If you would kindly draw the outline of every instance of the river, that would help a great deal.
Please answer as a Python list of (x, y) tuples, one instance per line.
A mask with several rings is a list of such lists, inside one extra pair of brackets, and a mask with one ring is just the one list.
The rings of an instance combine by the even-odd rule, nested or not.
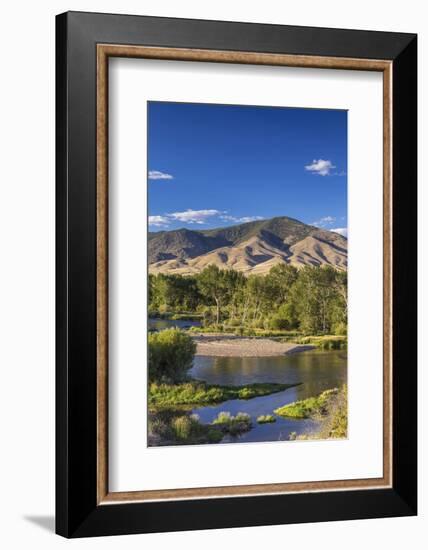
[(278, 416), (275, 423), (258, 424), (256, 418), (263, 414), (272, 414), (274, 409), (297, 400), (315, 396), (327, 389), (338, 387), (346, 383), (347, 369), (346, 351), (307, 351), (278, 357), (211, 357), (199, 356), (195, 357), (194, 365), (189, 374), (194, 378), (211, 384), (230, 385), (242, 385), (259, 382), (300, 383), (299, 385), (278, 393), (246, 400), (230, 400), (219, 405), (195, 408), (192, 412), (198, 415), (202, 423), (210, 423), (222, 411), (227, 411), (234, 415), (239, 412), (248, 413), (252, 419), (253, 427), (250, 431), (235, 437), (227, 435), (221, 442), (251, 442), (288, 440), (291, 432), (302, 434), (315, 429), (317, 425), (315, 421), (288, 419)]

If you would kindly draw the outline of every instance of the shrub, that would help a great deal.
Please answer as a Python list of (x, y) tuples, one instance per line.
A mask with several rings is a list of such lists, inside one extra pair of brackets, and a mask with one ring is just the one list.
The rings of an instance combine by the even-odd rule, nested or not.
[(340, 439), (347, 437), (347, 427), (348, 421), (347, 406), (347, 387), (345, 384), (341, 389), (329, 390), (320, 395), (328, 396), (321, 409), (312, 411), (312, 416), (316, 418), (319, 422), (319, 426), (315, 431), (298, 435), (294, 432), (289, 434), (289, 440)]
[(195, 414), (190, 415), (185, 415), (176, 417), (172, 419), (171, 425), (175, 438), (180, 442), (187, 441), (200, 435), (203, 430), (203, 426), (199, 422), (199, 416)]
[(212, 424), (221, 428), (224, 433), (228, 433), (232, 435), (237, 435), (243, 432), (248, 431), (252, 427), (250, 415), (246, 413), (238, 412), (234, 418), (230, 412), (223, 412), (225, 411), (219, 413), (217, 417)]
[(319, 433), (319, 438), (347, 438), (347, 424), (348, 417), (347, 410), (348, 406), (347, 401), (347, 387), (345, 384), (339, 392), (332, 397), (328, 403), (327, 408), (327, 413)]
[(269, 328), (275, 330), (286, 330), (289, 328), (289, 324), (288, 320), (283, 318), (279, 315), (273, 315), (275, 316), (271, 317), (267, 327), (265, 328)]
[(179, 416), (172, 421), (172, 426), (174, 434), (177, 439), (182, 440), (188, 439), (191, 433), (192, 423), (189, 417), (185, 416)]
[(191, 381), (186, 383), (171, 384), (151, 382), (149, 388), (149, 405), (152, 409), (158, 407), (164, 408), (167, 407), (185, 405), (200, 405), (223, 402), (232, 399), (249, 399), (282, 391), (296, 384), (264, 383), (257, 383), (246, 386), (229, 386), (209, 385), (202, 382)]
[(257, 422), (260, 424), (268, 423), (272, 423), (276, 422), (276, 418), (272, 415), (268, 415), (270, 414), (266, 415), (262, 415), (257, 418)]
[(227, 326), (232, 327), (239, 327), (241, 325), (241, 321), (238, 319), (231, 319), (227, 322)]
[(224, 411), (219, 413), (216, 419), (214, 419), (213, 424), (226, 424), (230, 423), (233, 417), (232, 416), (230, 412), (224, 412)]
[(303, 400), (297, 401), (274, 410), (274, 413), (281, 416), (295, 418), (299, 419), (324, 416), (326, 414), (329, 401), (340, 391), (336, 388), (322, 392), (318, 397), (311, 397)]
[(159, 435), (165, 437), (169, 436), (169, 426), (167, 422), (161, 418), (155, 417), (149, 419), (148, 427), (149, 435)]
[(219, 430), (215, 429), (209, 429), (207, 433), (207, 438), (210, 443), (216, 443), (220, 442), (223, 438), (224, 434)]
[(248, 413), (238, 412), (236, 416), (235, 417), (235, 421), (238, 422), (250, 422), (251, 420), (251, 418), (249, 414)]
[(328, 335), (323, 336), (307, 336), (298, 338), (294, 341), (299, 344), (312, 345), (322, 350), (341, 350), (347, 348), (347, 337), (343, 335), (338, 335), (334, 336)]
[(196, 349), (196, 345), (190, 336), (178, 329), (172, 328), (157, 332), (150, 333), (148, 337), (149, 353), (149, 377), (150, 381), (158, 381), (168, 383), (173, 383), (185, 380), (187, 372), (192, 366), (194, 356)]
[(337, 323), (334, 327), (334, 334), (337, 335), (341, 335), (346, 336), (347, 334), (347, 327), (346, 323), (340, 322), (342, 323)]

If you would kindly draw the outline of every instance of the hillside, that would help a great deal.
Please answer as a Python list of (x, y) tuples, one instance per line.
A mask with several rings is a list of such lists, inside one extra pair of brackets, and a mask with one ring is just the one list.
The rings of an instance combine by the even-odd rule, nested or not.
[(194, 230), (182, 229), (149, 233), (148, 244), (149, 273), (173, 273), (185, 275), (200, 272), (208, 265), (214, 264), (222, 268), (232, 268), (247, 274), (266, 274), (276, 263), (287, 263), (300, 267), (307, 265), (331, 265), (343, 271), (347, 268), (347, 239), (338, 234), (317, 228), (288, 217), (275, 218), (210, 230)]

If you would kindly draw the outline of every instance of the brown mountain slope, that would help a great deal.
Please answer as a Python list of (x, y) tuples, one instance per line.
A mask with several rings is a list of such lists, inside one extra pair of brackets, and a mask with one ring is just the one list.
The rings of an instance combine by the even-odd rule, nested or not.
[[(287, 233), (280, 224), (281, 231), (272, 231), (272, 227), (278, 227), (278, 223), (269, 225), (269, 230), (266, 229), (267, 224), (259, 228), (255, 227), (241, 229), (237, 238), (231, 239), (226, 230), (221, 234), (214, 234), (214, 230), (208, 235), (201, 235), (209, 237), (211, 242), (207, 246), (202, 239), (192, 237), (192, 241), (198, 243), (197, 247), (187, 247), (186, 251), (176, 248), (171, 255), (171, 249), (165, 250), (160, 247), (152, 258), (157, 260), (149, 263), (149, 272), (154, 274), (161, 273), (187, 275), (198, 273), (209, 265), (213, 264), (223, 269), (234, 269), (247, 274), (266, 274), (275, 265), (279, 263), (288, 263), (299, 268), (308, 265), (330, 265), (340, 270), (347, 270), (347, 239), (335, 233), (318, 229), (295, 221), (303, 227), (297, 227), (298, 231)], [(194, 256), (187, 251), (192, 248), (192, 252), (201, 251), (212, 246), (216, 248)], [(162, 240), (171, 242), (167, 232), (163, 232)], [(173, 236), (176, 245), (177, 237)], [(242, 241), (242, 236), (248, 237)], [(236, 226), (233, 228), (237, 234)]]

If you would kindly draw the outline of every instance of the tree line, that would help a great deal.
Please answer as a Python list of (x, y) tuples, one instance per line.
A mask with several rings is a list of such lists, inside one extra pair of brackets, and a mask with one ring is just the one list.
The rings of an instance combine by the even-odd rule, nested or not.
[(149, 275), (149, 314), (169, 312), (177, 312), (197, 313), (203, 315), (205, 325), (219, 325), (223, 323), (227, 325), (282, 330), (298, 330), (306, 334), (346, 334), (347, 320), (347, 273), (337, 270), (330, 266), (305, 266), (299, 269), (287, 264), (277, 264), (265, 275), (251, 275), (247, 277), (240, 272), (230, 269), (220, 269), (212, 264), (198, 274), (190, 276), (167, 274)]

